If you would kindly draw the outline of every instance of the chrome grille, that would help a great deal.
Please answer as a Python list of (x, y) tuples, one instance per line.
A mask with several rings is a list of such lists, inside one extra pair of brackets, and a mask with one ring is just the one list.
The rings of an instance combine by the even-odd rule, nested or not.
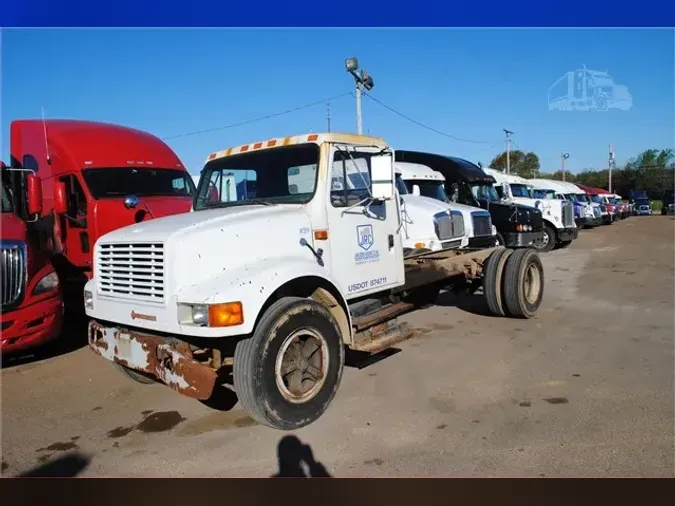
[(563, 202), (562, 205), (562, 218), (563, 226), (566, 228), (575, 227), (575, 219), (573, 206), (571, 203)]
[(1, 248), (0, 262), (1, 290), (1, 305), (3, 310), (10, 308), (20, 302), (24, 292), (26, 281), (26, 250), (24, 242), (3, 242)]
[(602, 204), (600, 206), (601, 213), (606, 213), (607, 211), (606, 205)]
[(491, 215), (488, 213), (472, 213), (472, 217), (474, 233), (474, 237), (492, 235), (492, 230)]
[(457, 211), (451, 211), (449, 214), (445, 212), (436, 214), (434, 217), (435, 232), (439, 240), (445, 240), (452, 239), (463, 236), (465, 232), (463, 217), (461, 213)]
[(97, 286), (100, 294), (125, 298), (161, 302), (164, 298), (164, 252), (162, 243), (111, 243), (98, 245), (96, 271)]

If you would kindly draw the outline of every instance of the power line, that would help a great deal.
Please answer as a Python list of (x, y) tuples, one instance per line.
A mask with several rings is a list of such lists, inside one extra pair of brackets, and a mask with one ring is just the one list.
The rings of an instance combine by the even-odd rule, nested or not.
[(478, 144), (491, 144), (491, 142), (473, 140), (460, 138), (434, 128), (427, 125), (404, 114), (385, 104), (368, 93), (362, 92), (365, 96), (397, 115), (421, 127), (438, 134), (457, 141)]
[(326, 98), (291, 109), (263, 116), (258, 117), (241, 122), (213, 128), (174, 135), (161, 138), (162, 140), (166, 140), (190, 136), (233, 128), (265, 120), (284, 115), (308, 108), (323, 104), (351, 94), (353, 92), (347, 92), (332, 97)]

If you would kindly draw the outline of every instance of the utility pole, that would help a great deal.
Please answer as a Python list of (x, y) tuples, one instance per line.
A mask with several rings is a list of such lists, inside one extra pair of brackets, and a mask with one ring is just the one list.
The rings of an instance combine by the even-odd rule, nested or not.
[(362, 109), (361, 105), (362, 99), (362, 89), (369, 91), (374, 87), (374, 82), (371, 76), (363, 69), (359, 70), (359, 64), (357, 58), (354, 57), (345, 59), (345, 69), (354, 77), (356, 86), (355, 90), (356, 106), (357, 133), (362, 136)]
[(510, 175), (510, 137), (513, 133), (513, 132), (506, 129), (502, 129), (505, 133), (506, 153), (506, 173)]
[(327, 127), (327, 131), (330, 132), (331, 132), (331, 118), (330, 103), (327, 103), (326, 106), (326, 113)]
[(566, 162), (569, 157), (569, 153), (563, 153), (561, 154), (562, 164), (562, 181), (565, 182), (566, 178)]
[(608, 168), (609, 172), (608, 191), (611, 195), (612, 193), (612, 170), (615, 163), (614, 156), (613, 148), (611, 142), (609, 145), (609, 151)]

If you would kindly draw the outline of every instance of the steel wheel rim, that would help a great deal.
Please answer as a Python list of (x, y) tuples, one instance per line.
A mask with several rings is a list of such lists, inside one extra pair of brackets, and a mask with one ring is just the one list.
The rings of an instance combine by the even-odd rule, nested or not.
[(525, 272), (524, 281), (524, 296), (526, 301), (530, 304), (534, 304), (537, 300), (539, 296), (541, 288), (541, 275), (535, 264), (529, 264)]
[(326, 380), (329, 363), (328, 345), (324, 337), (314, 330), (305, 328), (295, 331), (285, 339), (277, 355), (275, 365), (275, 379), (277, 387), (282, 395), (287, 401), (297, 404), (304, 403), (312, 399), (320, 391)]

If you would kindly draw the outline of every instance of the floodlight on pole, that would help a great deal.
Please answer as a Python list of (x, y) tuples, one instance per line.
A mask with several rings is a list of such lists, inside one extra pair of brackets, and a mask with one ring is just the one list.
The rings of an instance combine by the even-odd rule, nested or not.
[(346, 59), (345, 60), (345, 69), (354, 77), (355, 83), (356, 112), (357, 120), (357, 132), (360, 136), (362, 133), (362, 110), (361, 103), (362, 87), (369, 91), (374, 87), (374, 82), (372, 77), (363, 69), (359, 70), (359, 63), (357, 57), (351, 57)]

